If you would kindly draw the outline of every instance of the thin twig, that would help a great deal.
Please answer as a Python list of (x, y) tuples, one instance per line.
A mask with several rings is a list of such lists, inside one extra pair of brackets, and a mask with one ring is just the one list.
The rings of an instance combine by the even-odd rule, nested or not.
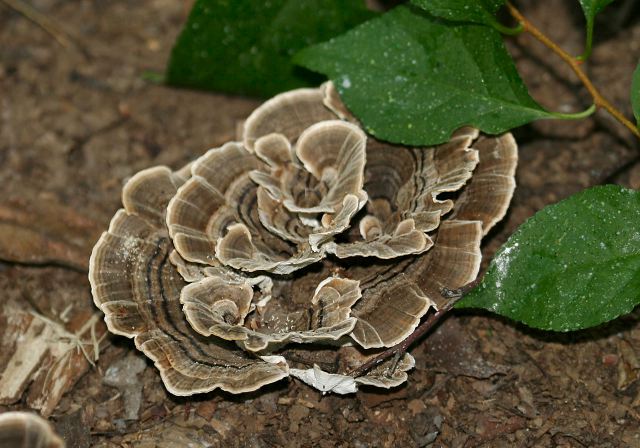
[(630, 130), (636, 137), (640, 138), (640, 130), (629, 120), (620, 111), (601, 95), (601, 93), (597, 90), (588, 77), (580, 67), (581, 61), (570, 55), (544, 34), (523, 16), (522, 13), (509, 2), (506, 5), (510, 13), (522, 26), (524, 32), (527, 32), (555, 53), (568, 64), (588, 91), (592, 97), (595, 105), (606, 110), (618, 121)]
[(354, 377), (358, 377), (363, 375), (393, 356), (399, 356), (407, 351), (410, 346), (433, 328), (437, 322), (451, 310), (457, 302), (480, 283), (481, 278), (479, 278), (457, 289), (452, 290), (444, 288), (441, 292), (442, 296), (448, 299), (444, 305), (417, 327), (411, 335), (398, 344), (384, 351), (377, 356), (364, 363), (356, 369), (348, 374)]
[(66, 48), (73, 46), (73, 41), (57, 22), (37, 10), (28, 4), (20, 0), (0, 0), (5, 4), (36, 24), (49, 34), (61, 45)]

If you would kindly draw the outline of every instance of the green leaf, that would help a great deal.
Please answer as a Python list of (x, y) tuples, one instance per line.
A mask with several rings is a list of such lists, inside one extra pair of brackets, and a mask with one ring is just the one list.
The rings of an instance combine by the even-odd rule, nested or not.
[(435, 16), (454, 21), (463, 21), (492, 26), (497, 23), (495, 15), (506, 0), (411, 0), (411, 3), (425, 10)]
[(464, 125), (473, 125), (488, 133), (496, 134), (540, 118), (551, 118), (555, 115), (547, 112), (530, 97), (497, 31), (486, 26), (445, 22), (415, 8), (401, 6), (376, 19), (371, 20), (332, 40), (304, 50), (293, 59), (306, 67), (327, 75), (333, 80), (342, 98), (351, 111), (360, 119), (367, 131), (381, 139), (412, 145), (438, 144), (447, 141), (454, 130)]
[(590, 57), (593, 37), (593, 32), (595, 17), (598, 13), (614, 0), (579, 0), (581, 6), (586, 19), (586, 41), (584, 53), (578, 59), (585, 60)]
[(317, 83), (322, 79), (292, 64), (291, 57), (301, 49), (340, 34), (373, 16), (366, 8), (362, 0), (278, 0), (264, 1), (238, 0), (197, 0), (183, 29), (172, 51), (166, 75), (167, 83), (171, 85), (267, 97), (282, 91)]
[(631, 90), (631, 100), (633, 112), (635, 117), (637, 126), (640, 130), (640, 60), (633, 74)]
[(458, 303), (456, 307), (474, 307), (486, 309), (536, 328), (559, 331), (575, 330), (595, 326), (629, 312), (640, 302), (640, 192), (613, 185), (590, 188), (542, 210), (522, 225), (509, 239), (496, 254), (480, 286), (471, 292)]
[(595, 16), (605, 8), (609, 4), (615, 0), (578, 0), (581, 6), (584, 14), (587, 21), (593, 23)]

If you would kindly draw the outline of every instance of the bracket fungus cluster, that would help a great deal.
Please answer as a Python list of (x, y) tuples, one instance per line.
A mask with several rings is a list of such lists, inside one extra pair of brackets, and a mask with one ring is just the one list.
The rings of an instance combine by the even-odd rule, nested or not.
[(342, 103), (330, 82), (318, 88), (295, 90), (278, 95), (257, 108), (244, 123), (241, 140), (216, 147), (179, 171), (157, 166), (133, 175), (123, 189), (123, 205), (93, 250), (90, 265), (90, 279), (95, 303), (104, 313), (111, 332), (133, 338), (137, 347), (154, 361), (168, 390), (177, 395), (189, 395), (219, 388), (234, 393), (251, 391), (292, 375), (323, 391), (353, 393), (359, 384), (389, 388), (404, 382), (415, 361), (408, 355), (382, 364), (356, 379), (347, 374), (373, 356), (409, 336), (429, 309), (441, 305), (441, 287), (456, 288), (474, 280), (480, 267), (480, 239), (504, 215), (513, 192), (517, 150), (511, 134), (494, 137), (480, 136), (476, 129), (464, 128), (456, 132), (448, 143), (431, 148), (413, 148), (384, 143), (366, 135)]

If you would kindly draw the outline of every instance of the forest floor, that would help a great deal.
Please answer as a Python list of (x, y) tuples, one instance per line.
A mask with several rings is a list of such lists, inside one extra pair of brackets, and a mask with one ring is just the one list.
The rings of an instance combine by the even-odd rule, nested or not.
[[(446, 447), (603, 447), (640, 446), (640, 313), (636, 312), (593, 330), (567, 334), (540, 333), (486, 313), (454, 313), (412, 351), (418, 363), (404, 386), (385, 393), (367, 390), (350, 396), (322, 395), (295, 380), (280, 382), (257, 392), (238, 396), (217, 392), (182, 399), (167, 393), (153, 364), (136, 351), (132, 341), (105, 333), (101, 320), (90, 326), (101, 341), (99, 360), (92, 367), (72, 343), (74, 332), (90, 341), (85, 323), (98, 312), (93, 306), (86, 271), (91, 248), (119, 206), (122, 183), (139, 170), (159, 164), (177, 168), (211, 148), (233, 139), (237, 123), (260, 103), (254, 99), (168, 88), (146, 80), (146, 71), (162, 73), (174, 41), (188, 13), (190, 3), (175, 0), (107, 1), (31, 0), (31, 4), (61, 25), (71, 38), (66, 47), (22, 15), (0, 3), (0, 260), (0, 372), (20, 342), (9, 340), (14, 330), (38, 324), (69, 344), (66, 352), (45, 356), (47, 371), (71, 363), (76, 367), (63, 386), (44, 374), (17, 389), (15, 403), (0, 405), (0, 411), (42, 408), (70, 447), (118, 446), (363, 447), (441, 446)], [(516, 191), (508, 217), (484, 240), (484, 264), (519, 225), (542, 207), (593, 185), (613, 182), (640, 189), (640, 146), (630, 133), (600, 111), (591, 118), (574, 122), (540, 122), (514, 130), (520, 149)], [(594, 54), (585, 69), (606, 96), (630, 117), (629, 92), (632, 71), (640, 56), (640, 17), (620, 17), (615, 2), (597, 23)], [(589, 97), (568, 68), (527, 35), (509, 40), (509, 47), (534, 98), (551, 109), (564, 112), (584, 110), (590, 105)], [(583, 46), (583, 17), (577, 1), (516, 1), (526, 16), (571, 53), (580, 54)], [(140, 411), (131, 419), (127, 391), (104, 384), (105, 371), (115, 363), (138, 364), (144, 359), (140, 374), (130, 378), (143, 389)], [(61, 399), (51, 402), (44, 387), (56, 387)], [(93, 360), (92, 345), (86, 356)]]

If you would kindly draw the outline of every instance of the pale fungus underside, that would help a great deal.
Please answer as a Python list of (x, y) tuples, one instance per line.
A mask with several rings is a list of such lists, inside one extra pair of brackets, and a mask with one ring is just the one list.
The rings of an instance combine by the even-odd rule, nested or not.
[(177, 395), (189, 395), (219, 388), (234, 393), (251, 391), (292, 375), (323, 391), (354, 392), (359, 384), (390, 388), (403, 382), (415, 362), (408, 353), (399, 362), (389, 361), (355, 379), (346, 374), (384, 349), (407, 338), (430, 308), (442, 305), (441, 288), (459, 287), (475, 279), (480, 265), (480, 240), (504, 216), (515, 186), (516, 146), (511, 134), (487, 138), (471, 127), (458, 130), (447, 144), (429, 148), (412, 148), (388, 144), (366, 136), (340, 100), (331, 83), (316, 89), (300, 89), (277, 95), (254, 111), (244, 124), (242, 139), (213, 149), (176, 173), (165, 167), (150, 168), (135, 175), (123, 188), (123, 205), (95, 247), (90, 262), (90, 278), (95, 304), (104, 311), (111, 332), (133, 338), (137, 347), (154, 361), (168, 390)]

